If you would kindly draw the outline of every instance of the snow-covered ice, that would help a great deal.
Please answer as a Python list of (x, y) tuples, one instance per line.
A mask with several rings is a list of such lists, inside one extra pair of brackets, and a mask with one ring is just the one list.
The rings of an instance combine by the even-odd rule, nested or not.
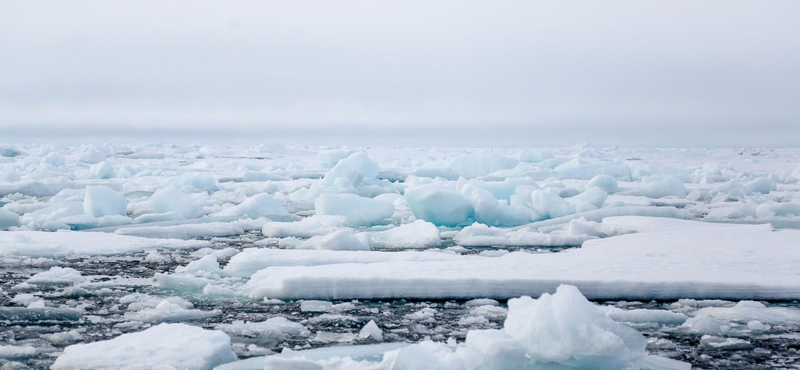
[(140, 332), (125, 334), (113, 339), (85, 344), (78, 344), (67, 347), (62, 355), (58, 357), (51, 368), (55, 370), (77, 369), (86, 370), (106, 370), (128, 368), (147, 368), (156, 369), (160, 368), (180, 370), (210, 370), (219, 365), (236, 360), (236, 356), (231, 349), (230, 339), (224, 332), (207, 330), (183, 324), (160, 324)]

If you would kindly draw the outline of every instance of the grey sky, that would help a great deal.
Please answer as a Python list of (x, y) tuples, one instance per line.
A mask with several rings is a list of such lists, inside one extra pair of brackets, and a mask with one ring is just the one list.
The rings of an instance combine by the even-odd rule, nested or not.
[(0, 138), (75, 137), (182, 138), (272, 140), (320, 144), (567, 145), (585, 141), (607, 145), (799, 146), (800, 134), (800, 1), (498, 1), (397, 1), (303, 1), (297, 2), (223, 1), (5, 1), (0, 5)]

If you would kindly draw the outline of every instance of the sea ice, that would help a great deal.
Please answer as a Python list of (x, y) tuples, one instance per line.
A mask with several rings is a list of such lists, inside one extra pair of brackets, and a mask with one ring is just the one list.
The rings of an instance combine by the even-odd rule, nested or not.
[(75, 344), (64, 349), (64, 353), (58, 357), (51, 368), (55, 370), (66, 370), (71, 369), (82, 370), (143, 369), (210, 370), (219, 365), (237, 360), (236, 356), (231, 349), (230, 339), (224, 332), (207, 330), (183, 324), (160, 324), (140, 332), (124, 334), (113, 339), (85, 344)]

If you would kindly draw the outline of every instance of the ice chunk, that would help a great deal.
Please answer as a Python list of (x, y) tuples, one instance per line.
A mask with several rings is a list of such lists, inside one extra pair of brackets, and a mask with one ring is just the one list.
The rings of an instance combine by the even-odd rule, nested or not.
[(173, 261), (171, 257), (168, 255), (161, 254), (156, 250), (150, 250), (144, 260), (147, 262), (154, 263), (162, 264), (165, 263), (169, 263)]
[(714, 318), (707, 315), (701, 314), (686, 320), (682, 326), (678, 328), (678, 332), (686, 332), (704, 334), (724, 335), (729, 332), (731, 325), (729, 322)]
[(778, 216), (800, 216), (800, 202), (785, 202), (783, 203), (762, 203), (757, 206), (755, 212), (759, 218), (766, 218)]
[(421, 220), (415, 220), (417, 221), (387, 230), (367, 233), (373, 246), (380, 248), (391, 249), (412, 249), (436, 247), (441, 245), (441, 240), (440, 233), (437, 227), (431, 223)]
[(708, 349), (723, 350), (734, 350), (749, 349), (753, 347), (751, 343), (743, 339), (737, 338), (728, 338), (720, 337), (709, 335), (703, 335), (700, 342), (700, 346)]
[(389, 218), (394, 214), (394, 206), (390, 203), (374, 199), (366, 198), (353, 194), (340, 194), (324, 193), (319, 196), (315, 203), (315, 208), (318, 215), (335, 215), (346, 216), (350, 225), (357, 226), (367, 226), (375, 224), (381, 220)]
[(745, 323), (756, 320), (761, 323), (772, 324), (800, 324), (800, 310), (786, 307), (767, 307), (763, 303), (751, 301), (742, 301), (737, 303), (734, 307), (708, 307), (700, 309), (697, 313), (699, 315), (707, 315), (714, 318), (729, 321)]
[(46, 340), (53, 344), (61, 346), (81, 341), (85, 338), (78, 331), (74, 329), (66, 332), (55, 333), (44, 336)]
[(656, 180), (643, 184), (637, 188), (619, 192), (616, 194), (626, 195), (643, 196), (651, 198), (661, 198), (671, 196), (683, 198), (686, 197), (687, 193), (683, 184), (679, 179), (672, 178), (661, 180)]
[(35, 274), (26, 281), (31, 284), (48, 285), (71, 284), (82, 282), (87, 280), (87, 278), (81, 275), (80, 271), (67, 267), (54, 266), (47, 271)]
[(464, 196), (454, 191), (444, 189), (432, 184), (410, 188), (405, 190), (405, 197), (412, 211), (417, 219), (421, 219), (437, 225), (452, 226), (460, 224), (472, 217), (474, 212), (473, 208)]
[(382, 331), (372, 319), (360, 330), (359, 335), (358, 335), (360, 339), (364, 339), (371, 338), (378, 342), (383, 342), (383, 335)]
[(221, 270), (218, 262), (216, 256), (209, 254), (195, 261), (190, 262), (186, 267), (180, 267), (176, 268), (176, 272), (181, 273), (189, 273), (193, 274), (206, 273), (219, 273)]
[(43, 164), (49, 164), (56, 167), (64, 166), (66, 162), (65, 158), (61, 155), (55, 152), (50, 152), (44, 157), (42, 159), (40, 163)]
[(323, 150), (319, 152), (320, 165), (323, 167), (331, 168), (338, 164), (339, 161), (348, 157), (357, 152), (358, 151), (352, 150)]
[(102, 162), (106, 159), (105, 155), (93, 149), (91, 149), (81, 154), (78, 158), (78, 161), (86, 163), (90, 163), (93, 164)]
[(149, 198), (148, 202), (151, 208), (157, 213), (162, 213), (175, 212), (188, 219), (201, 217), (205, 215), (203, 209), (190, 197), (178, 189), (173, 185), (167, 187), (156, 192)]
[(607, 193), (611, 193), (616, 192), (618, 188), (618, 184), (614, 178), (610, 176), (605, 174), (601, 174), (594, 177), (586, 184), (586, 187), (597, 187), (606, 192)]
[(34, 357), (37, 351), (35, 347), (29, 346), (0, 345), (0, 359), (21, 359), (25, 358)]
[(299, 221), (293, 222), (269, 222), (264, 225), (261, 232), (268, 237), (279, 238), (292, 237), (309, 238), (316, 235), (323, 235), (328, 234), (336, 230), (347, 227), (348, 223), (346, 216), (318, 215), (304, 218)]
[(499, 201), (488, 191), (466, 183), (461, 190), (461, 194), (469, 201), (472, 206), (474, 211), (473, 218), (478, 222), (493, 226), (517, 226), (529, 222), (532, 217), (532, 213), (530, 209), (520, 205), (509, 205), (504, 201)]
[(332, 302), (327, 301), (313, 300), (305, 300), (301, 302), (300, 309), (304, 312), (327, 312), (331, 310), (333, 306)]
[(512, 168), (518, 164), (518, 161), (512, 158), (492, 155), (464, 155), (449, 160), (448, 167), (460, 176), (471, 178), (488, 175), (499, 170)]
[(366, 251), (371, 250), (371, 246), (369, 238), (366, 234), (353, 234), (351, 230), (337, 230), (328, 235), (320, 236), (315, 236), (303, 242), (296, 247), (299, 249), (319, 249), (326, 250), (349, 251)]
[(754, 193), (746, 187), (737, 179), (733, 179), (710, 190), (709, 193), (712, 197), (721, 201), (734, 200), (742, 199)]
[(767, 177), (760, 177), (745, 184), (745, 187), (752, 192), (755, 193), (767, 194), (777, 189), (777, 184), (772, 180)]
[(615, 309), (608, 313), (609, 317), (616, 321), (640, 324), (645, 323), (654, 323), (660, 325), (672, 325), (670, 326), (682, 325), (688, 318), (686, 315), (664, 310), (639, 309), (627, 310)]
[(502, 181), (487, 181), (471, 180), (468, 184), (491, 192), (494, 197), (500, 200), (510, 201), (512, 195), (515, 194), (517, 188), (522, 186), (526, 187), (539, 188), (538, 184), (532, 178), (507, 178)]
[(565, 199), (576, 208), (577, 212), (583, 212), (601, 208), (608, 196), (606, 192), (597, 187), (588, 187), (585, 191), (575, 196)]
[(38, 325), (51, 322), (74, 321), (80, 320), (81, 316), (79, 312), (72, 309), (50, 308), (4, 307), (0, 307), (0, 320), (16, 323), (34, 323)]
[(545, 246), (549, 247), (564, 246), (576, 246), (580, 245), (585, 241), (594, 237), (587, 235), (562, 235), (548, 234), (526, 230), (513, 230), (501, 228), (490, 227), (486, 225), (476, 223), (463, 229), (456, 234), (453, 240), (461, 246)]
[(589, 180), (598, 175), (608, 175), (616, 179), (626, 181), (630, 181), (632, 177), (630, 169), (625, 163), (612, 161), (608, 161), (591, 164), (581, 164), (580, 160), (563, 164), (555, 168), (560, 178), (577, 179)]
[(265, 369), (341, 370), (368, 369), (380, 370), (391, 369), (488, 370), (560, 369), (648, 369), (652, 370), (689, 369), (689, 365), (677, 361), (645, 354), (646, 339), (635, 330), (617, 323), (606, 317), (603, 311), (585, 299), (575, 287), (561, 285), (554, 295), (544, 294), (538, 299), (523, 297), (509, 301), (509, 315), (502, 330), (469, 330), (464, 344), (447, 344), (425, 341), (395, 349), (380, 347), (343, 347), (336, 350), (315, 350), (283, 353), (265, 358), (263, 365)]
[(236, 206), (226, 209), (218, 213), (217, 216), (230, 217), (247, 217), (251, 218), (277, 216), (284, 217), (290, 214), (280, 206), (273, 196), (267, 193), (262, 193), (250, 197), (240, 204)]
[(126, 312), (123, 317), (128, 320), (152, 323), (156, 322), (179, 322), (199, 320), (222, 314), (220, 310), (204, 311), (185, 307), (179, 304), (174, 303), (166, 299), (159, 303), (155, 308), (148, 308), (133, 312)]
[(366, 152), (356, 152), (343, 159), (339, 160), (333, 169), (327, 172), (320, 183), (324, 187), (353, 187), (358, 185), (366, 178), (374, 178), (378, 173), (380, 169), (377, 163), (369, 159)]
[(0, 208), (0, 230), (6, 230), (11, 227), (15, 227), (20, 225), (20, 217), (16, 214)]
[(283, 317), (277, 316), (261, 322), (253, 322), (235, 321), (229, 324), (223, 324), (217, 325), (216, 329), (220, 330), (232, 336), (246, 338), (250, 340), (255, 340), (262, 345), (265, 345), (271, 348), (278, 345), (284, 341), (290, 336), (299, 335), (307, 329), (301, 324), (293, 322)]
[(118, 215), (127, 216), (127, 202), (123, 194), (105, 186), (87, 186), (85, 192), (83, 204), (85, 213), (96, 217), (111, 215)]
[(555, 158), (551, 151), (548, 149), (527, 149), (522, 151), (518, 154), (519, 160), (523, 162), (531, 162), (536, 163)]
[(172, 179), (172, 183), (178, 186), (189, 186), (195, 189), (200, 190), (207, 191), (211, 192), (219, 189), (219, 185), (217, 179), (211, 175), (197, 174), (193, 174), (189, 175), (185, 175), (177, 177)]
[(99, 163), (98, 163), (91, 166), (89, 171), (92, 178), (99, 179), (110, 179), (116, 177), (116, 173), (113, 167), (108, 162), (104, 161)]
[(97, 370), (129, 368), (152, 369), (168, 368), (178, 370), (210, 370), (217, 366), (237, 359), (231, 348), (230, 339), (224, 332), (207, 330), (183, 324), (159, 324), (141, 332), (125, 334), (113, 339), (85, 344), (78, 344), (67, 347), (62, 355), (58, 357), (51, 368), (55, 370)]
[(527, 297), (508, 300), (509, 312), (504, 327), (504, 331), (519, 342), (531, 358), (538, 362), (568, 362), (578, 368), (596, 368), (617, 369), (626, 368), (637, 362), (644, 355), (646, 344), (645, 338), (635, 330), (616, 323), (590, 302), (573, 286), (561, 285), (553, 295), (545, 293), (537, 300)]
[(557, 192), (551, 189), (539, 189), (541, 190), (536, 190), (531, 193), (531, 206), (538, 214), (546, 218), (556, 218), (574, 214), (576, 211), (574, 206), (559, 196)]

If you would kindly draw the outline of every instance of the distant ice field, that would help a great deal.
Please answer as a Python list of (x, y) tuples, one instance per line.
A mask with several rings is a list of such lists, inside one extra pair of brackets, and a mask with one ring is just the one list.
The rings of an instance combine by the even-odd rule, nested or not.
[(593, 147), (585, 144), (567, 148), (324, 148), (266, 144), (256, 147), (141, 145), (62, 145), (0, 144), (0, 368), (107, 369), (130, 368), (219, 369), (407, 369), (436, 359), (441, 369), (574, 368), (586, 367), (651, 369), (792, 367), (798, 364), (796, 340), (800, 329), (800, 149), (649, 149)]

